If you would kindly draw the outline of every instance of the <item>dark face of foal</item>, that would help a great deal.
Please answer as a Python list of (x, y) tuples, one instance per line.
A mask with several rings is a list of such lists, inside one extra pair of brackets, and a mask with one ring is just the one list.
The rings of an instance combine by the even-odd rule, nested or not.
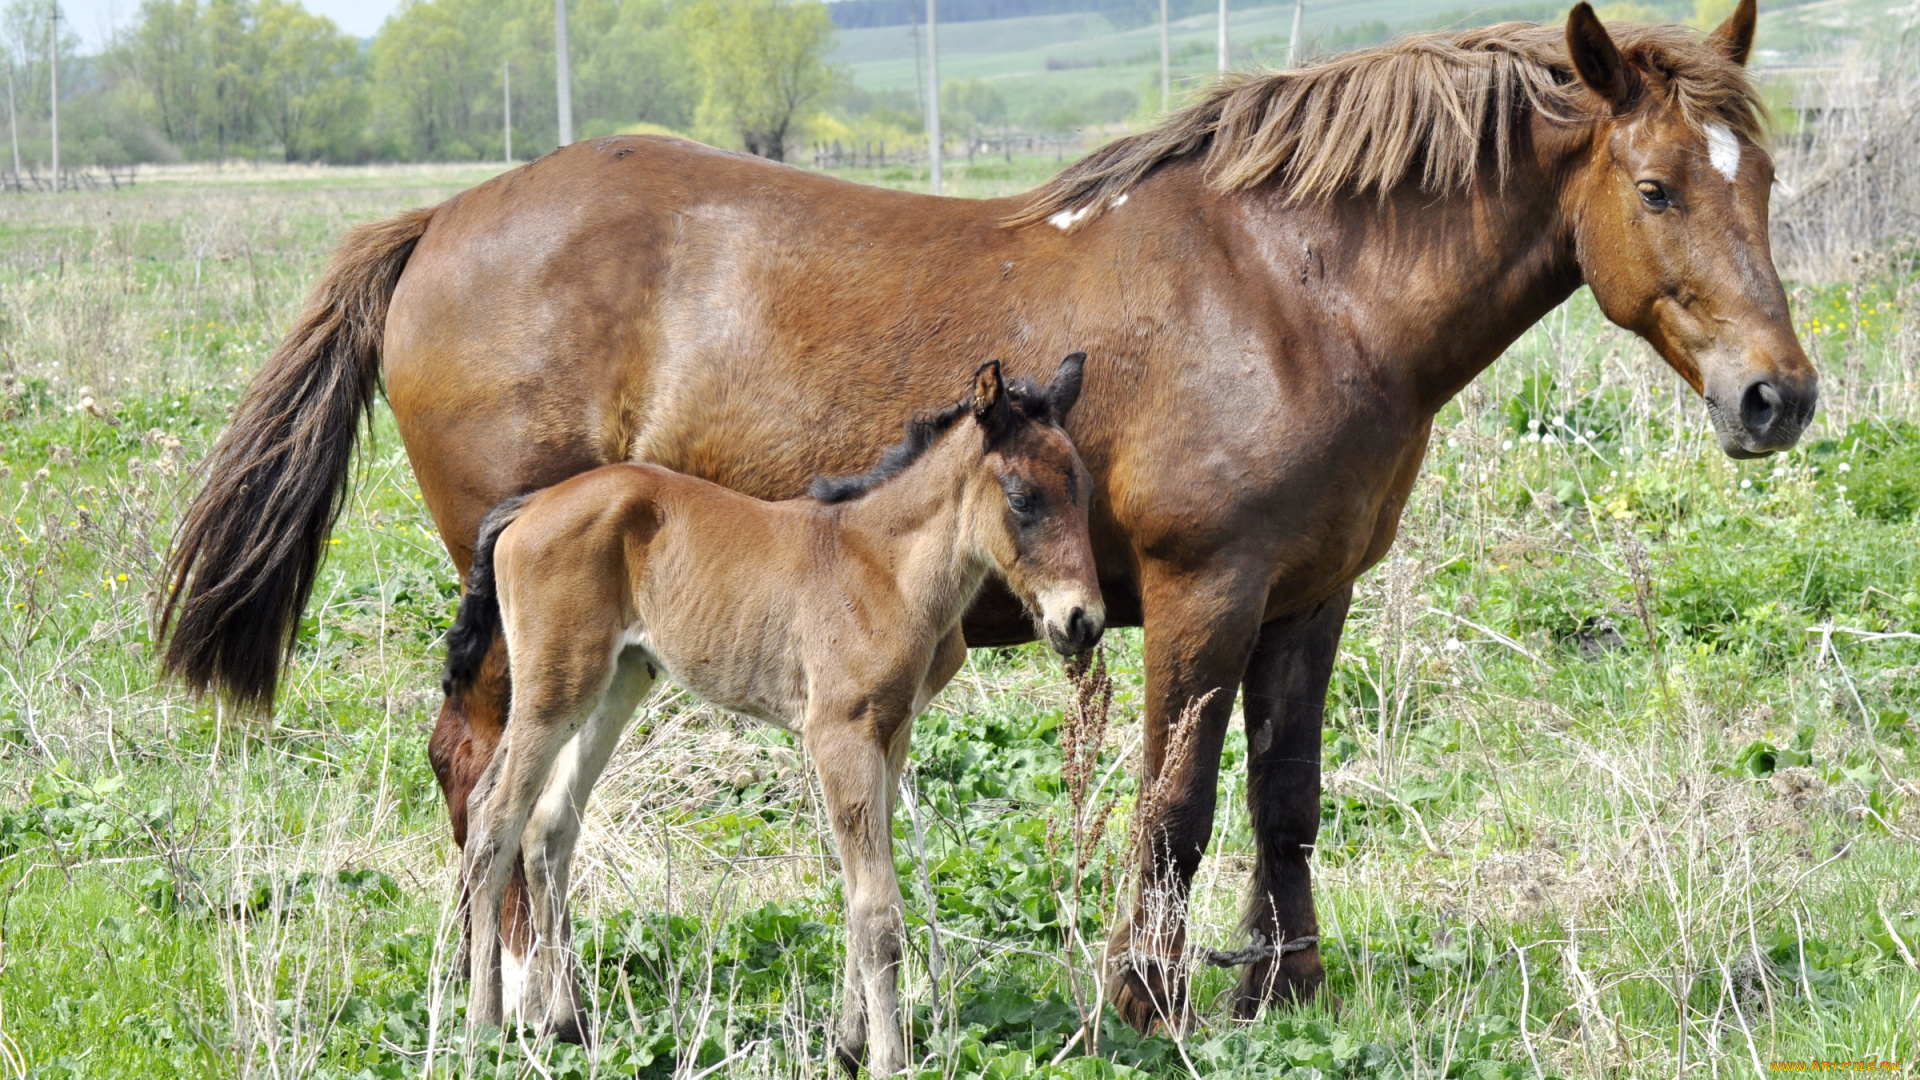
[(1079, 396), (1084, 353), (1067, 356), (1047, 386), (1026, 382), (1002, 385), (998, 364), (988, 364), (976, 377), (974, 412), (988, 438), (976, 520), (985, 546), (1013, 592), (1022, 600), (1055, 651), (1070, 656), (1095, 646), (1103, 635), (1105, 614), (1089, 536), (1088, 516), (1093, 481), (1061, 424)]

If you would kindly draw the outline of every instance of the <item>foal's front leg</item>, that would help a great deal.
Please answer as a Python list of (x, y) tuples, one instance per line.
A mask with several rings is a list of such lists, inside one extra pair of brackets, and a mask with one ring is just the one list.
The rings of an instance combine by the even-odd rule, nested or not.
[(584, 1042), (586, 1036), (574, 963), (568, 900), (571, 861), (589, 796), (618, 744), (635, 709), (654, 685), (653, 670), (639, 651), (629, 649), (618, 659), (613, 679), (592, 716), (559, 755), (522, 836), (523, 860), (531, 893), (535, 938), (529, 957), (522, 1016), (542, 1032), (568, 1042)]
[(514, 865), (518, 862), (527, 821), (550, 775), (555, 758), (582, 725), (588, 711), (577, 701), (559, 700), (538, 684), (526, 688), (513, 708), (512, 719), (492, 761), (468, 800), (471, 832), (465, 854), (465, 884), (471, 906), (472, 974), (468, 1012), (469, 1023), (499, 1025), (504, 1021), (501, 976), (500, 906)]
[(848, 909), (847, 1000), (838, 1033), (837, 1055), (850, 1073), (857, 1072), (863, 1053), (873, 1074), (884, 1076), (904, 1071), (906, 1058), (898, 996), (898, 975), (902, 949), (901, 898), (892, 857), (889, 753), (896, 733), (908, 720), (904, 715), (879, 724), (868, 710), (830, 711), (815, 710), (806, 723), (805, 740), (819, 776), (843, 870)]

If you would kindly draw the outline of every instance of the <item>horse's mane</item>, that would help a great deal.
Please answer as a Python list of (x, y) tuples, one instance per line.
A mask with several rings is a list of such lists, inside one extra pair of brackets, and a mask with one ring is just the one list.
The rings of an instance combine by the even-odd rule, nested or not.
[(945, 432), (971, 411), (972, 401), (970, 397), (937, 411), (918, 414), (907, 421), (904, 439), (883, 452), (878, 463), (864, 473), (846, 476), (818, 476), (811, 484), (808, 492), (811, 497), (825, 503), (845, 502), (857, 498), (908, 469), (934, 445)]
[[(1203, 98), (1151, 130), (1121, 138), (1089, 154), (1035, 191), (1006, 224), (1027, 226), (1066, 213), (1066, 223), (1105, 208), (1161, 164), (1202, 156), (1209, 184), (1221, 191), (1247, 190), (1275, 178), (1295, 200), (1323, 200), (1344, 193), (1386, 192), (1411, 183), (1430, 193), (1465, 187), (1476, 178), (1487, 141), (1494, 148), (1498, 177), (1504, 182), (1516, 122), (1529, 110), (1570, 121), (1604, 106), (1576, 80), (1561, 27), (1507, 22), (1481, 28), (1410, 35), (1378, 47), (1348, 52), (1296, 70), (1227, 76)], [(1764, 106), (1745, 70), (1697, 32), (1678, 26), (1615, 25), (1608, 30), (1627, 61), (1645, 76), (1647, 91), (1660, 94), (1696, 131), (1717, 122), (1758, 142), (1764, 137)]]

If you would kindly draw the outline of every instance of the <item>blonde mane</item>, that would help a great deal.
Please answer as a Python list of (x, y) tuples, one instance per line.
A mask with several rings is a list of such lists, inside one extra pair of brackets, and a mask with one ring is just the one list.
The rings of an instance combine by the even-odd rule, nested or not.
[[(1069, 167), (1036, 191), (1007, 224), (1030, 225), (1065, 212), (1078, 218), (1108, 207), (1159, 165), (1203, 155), (1207, 182), (1218, 191), (1242, 191), (1276, 179), (1295, 200), (1325, 200), (1344, 193), (1385, 193), (1408, 183), (1433, 193), (1463, 188), (1474, 182), (1490, 141), (1497, 175), (1504, 182), (1515, 126), (1530, 111), (1571, 122), (1598, 114), (1605, 106), (1574, 77), (1562, 27), (1505, 23), (1476, 29), (1410, 35), (1378, 47), (1345, 53), (1297, 70), (1231, 76), (1153, 129), (1111, 142)], [(1717, 122), (1758, 142), (1764, 137), (1764, 107), (1747, 73), (1697, 32), (1676, 26), (1616, 25), (1608, 31), (1649, 92), (1660, 95), (1695, 131)]]

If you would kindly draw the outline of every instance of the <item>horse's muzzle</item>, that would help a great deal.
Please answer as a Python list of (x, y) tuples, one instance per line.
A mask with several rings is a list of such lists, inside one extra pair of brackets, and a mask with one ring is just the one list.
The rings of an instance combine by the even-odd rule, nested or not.
[(1814, 415), (1818, 397), (1818, 379), (1809, 375), (1803, 379), (1754, 378), (1741, 387), (1734, 402), (1727, 403), (1708, 396), (1708, 406), (1722, 450), (1729, 456), (1738, 459), (1752, 459), (1790, 448), (1797, 442)]

